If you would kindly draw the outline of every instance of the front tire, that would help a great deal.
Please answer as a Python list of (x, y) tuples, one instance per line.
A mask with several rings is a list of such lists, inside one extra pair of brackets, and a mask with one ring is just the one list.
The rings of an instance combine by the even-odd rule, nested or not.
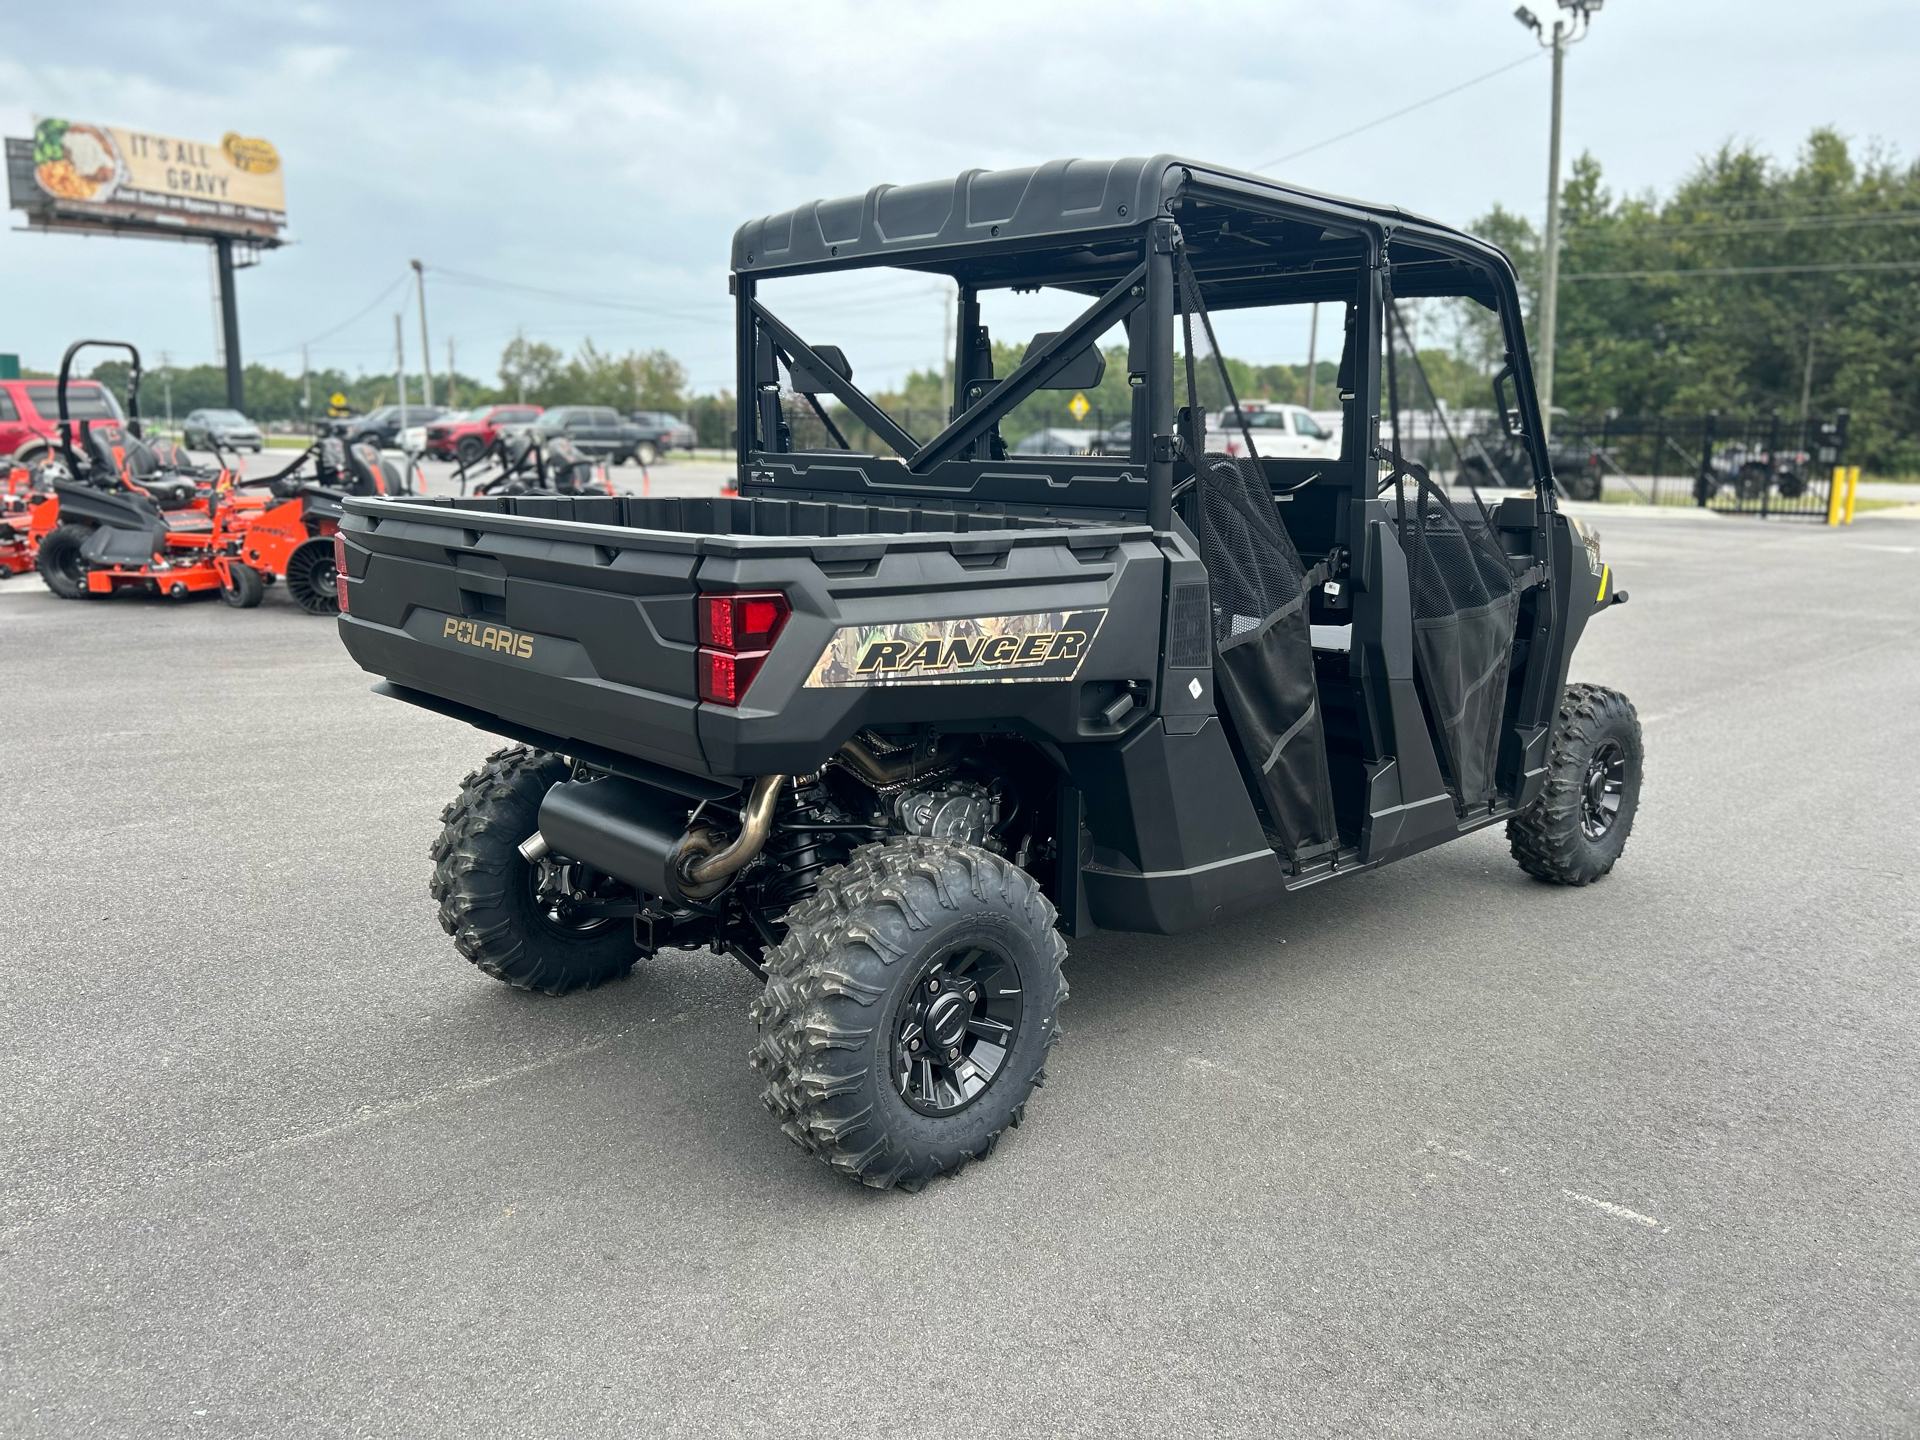
[(265, 586), (260, 574), (250, 566), (240, 561), (228, 561), (228, 572), (231, 579), (231, 585), (222, 584), (220, 591), (222, 600), (231, 607), (242, 609), (258, 607), (263, 601)]
[(1510, 851), (1523, 870), (1540, 880), (1558, 885), (1585, 886), (1609, 873), (1622, 852), (1632, 829), (1641, 787), (1643, 756), (1642, 733), (1633, 704), (1618, 691), (1587, 684), (1568, 685), (1553, 730), (1548, 774), (1540, 797), (1528, 811), (1507, 821)]
[(558, 996), (624, 976), (638, 957), (631, 921), (623, 917), (575, 922), (546, 898), (545, 863), (536, 868), (519, 853), (518, 845), (536, 831), (539, 806), (549, 787), (567, 778), (570, 764), (561, 755), (514, 745), (496, 752), (462, 781), (461, 794), (443, 810), (443, 831), (429, 851), (436, 867), (428, 890), (439, 906), (439, 922), (461, 953), (483, 972), (514, 987)]
[(88, 565), (80, 552), (91, 532), (86, 526), (61, 525), (52, 530), (40, 543), (37, 556), (37, 567), (47, 587), (59, 598), (84, 601), (92, 596), (87, 584)]
[(477, 464), (485, 453), (487, 446), (476, 436), (467, 436), (461, 438), (456, 447), (454, 457), (461, 466), (471, 468)]
[(1006, 860), (976, 848), (916, 836), (858, 849), (848, 863), (825, 873), (817, 891), (787, 914), (788, 936), (767, 956), (767, 986), (751, 1013), (762, 1034), (749, 1059), (767, 1082), (761, 1098), (794, 1142), (829, 1166), (872, 1187), (913, 1189), (989, 1154), (1008, 1125), (1020, 1123), (1029, 1096), (1041, 1083), (1067, 985), (1060, 968), (1067, 949), (1054, 926), (1056, 913), (1031, 876)]

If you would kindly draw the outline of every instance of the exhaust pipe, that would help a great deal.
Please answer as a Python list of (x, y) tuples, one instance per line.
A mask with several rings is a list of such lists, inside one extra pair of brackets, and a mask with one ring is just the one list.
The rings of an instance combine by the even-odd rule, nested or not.
[(731, 839), (704, 825), (688, 830), (686, 798), (619, 776), (553, 785), (540, 804), (537, 833), (521, 843), (520, 852), (531, 863), (552, 852), (578, 859), (649, 894), (670, 900), (704, 900), (724, 889), (729, 879), (759, 854), (769, 835), (780, 789), (785, 775), (759, 776), (743, 809), (740, 835)]

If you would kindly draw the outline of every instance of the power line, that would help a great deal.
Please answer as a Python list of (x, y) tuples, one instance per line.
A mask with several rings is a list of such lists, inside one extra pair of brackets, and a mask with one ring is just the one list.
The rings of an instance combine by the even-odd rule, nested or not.
[(1356, 127), (1303, 148), (1250, 167), (1257, 171), (1293, 160), (1384, 124), (1456, 94), (1539, 58), (1544, 51), (1536, 50), (1523, 57)]
[(435, 274), (454, 283), (480, 288), (539, 296), (597, 308), (637, 312), (700, 323), (712, 321), (712, 314), (692, 315), (666, 307), (527, 285), (503, 281), (434, 265), (426, 267)]
[(1816, 214), (1804, 216), (1787, 216), (1764, 219), (1669, 223), (1655, 218), (1640, 224), (1624, 217), (1610, 217), (1576, 227), (1581, 230), (1597, 230), (1614, 223), (1621, 224), (1623, 238), (1639, 239), (1681, 234), (1690, 235), (1768, 233), (1803, 229), (1866, 228), (1920, 223), (1920, 210), (1878, 214)]
[(1664, 279), (1669, 278), (1699, 278), (1792, 273), (1834, 273), (1864, 271), (1903, 271), (1920, 269), (1920, 260), (1877, 262), (1845, 262), (1825, 264), (1747, 266), (1657, 270), (1584, 272), (1564, 274), (1561, 278), (1566, 281)]
[(290, 346), (270, 351), (258, 352), (259, 356), (279, 355), (298, 350), (302, 344), (312, 346), (340, 332), (363, 318), (386, 300), (398, 287), (406, 282), (408, 275), (403, 273), (362, 309), (349, 318), (326, 331)]

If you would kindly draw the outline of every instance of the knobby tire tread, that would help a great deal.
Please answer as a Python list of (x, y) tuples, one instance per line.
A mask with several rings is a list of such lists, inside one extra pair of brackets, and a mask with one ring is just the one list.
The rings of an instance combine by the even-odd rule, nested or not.
[(462, 780), (460, 794), (442, 810), (443, 830), (429, 850), (435, 865), (428, 892), (438, 905), (438, 921), (460, 952), (481, 971), (509, 985), (557, 996), (592, 987), (626, 974), (639, 956), (628, 932), (618, 931), (575, 943), (537, 929), (530, 921), (531, 905), (510, 892), (525, 864), (514, 850), (536, 827), (539, 801), (551, 785), (567, 778), (570, 764), (561, 755), (517, 745), (498, 750)]
[(1634, 777), (1633, 811), (1637, 813), (1639, 771), (1644, 752), (1640, 724), (1631, 702), (1618, 691), (1582, 682), (1567, 685), (1554, 723), (1547, 778), (1535, 805), (1506, 823), (1511, 854), (1524, 871), (1542, 881), (1567, 886), (1586, 886), (1609, 872), (1630, 837), (1633, 812), (1623, 817), (1627, 825), (1618, 849), (1597, 865), (1581, 825), (1582, 786), (1587, 758), (1609, 731), (1622, 722), (1630, 735)]
[[(1056, 912), (1030, 874), (984, 850), (923, 837), (907, 837), (862, 847), (844, 864), (825, 873), (817, 890), (787, 913), (788, 935), (766, 958), (767, 985), (750, 1012), (762, 1035), (748, 1058), (766, 1082), (761, 1098), (791, 1140), (827, 1165), (872, 1187), (914, 1190), (989, 1154), (1008, 1124), (1020, 1124), (1028, 1097), (1044, 1083), (1048, 1049), (1059, 1036), (1058, 1009), (1069, 993), (1061, 967), (1068, 950), (1055, 926)], [(874, 1113), (872, 1045), (890, 1045), (883, 1023), (895, 965), (914, 956), (913, 936), (969, 909), (1013, 914), (1037, 941), (1053, 994), (1032, 1019), (1044, 1035), (1028, 1075), (999, 1077), (1014, 1102), (998, 1097), (999, 1121), (962, 1142), (917, 1153), (886, 1130)]]

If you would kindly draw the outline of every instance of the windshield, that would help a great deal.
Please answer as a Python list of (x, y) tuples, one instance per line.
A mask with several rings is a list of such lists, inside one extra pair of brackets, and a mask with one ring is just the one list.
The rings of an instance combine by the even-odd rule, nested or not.
[[(70, 419), (101, 420), (122, 420), (123, 416), (118, 404), (110, 393), (97, 382), (70, 382), (68, 389), (68, 414)], [(59, 415), (58, 382), (28, 382), (23, 389), (34, 408), (43, 418), (57, 420)]]

